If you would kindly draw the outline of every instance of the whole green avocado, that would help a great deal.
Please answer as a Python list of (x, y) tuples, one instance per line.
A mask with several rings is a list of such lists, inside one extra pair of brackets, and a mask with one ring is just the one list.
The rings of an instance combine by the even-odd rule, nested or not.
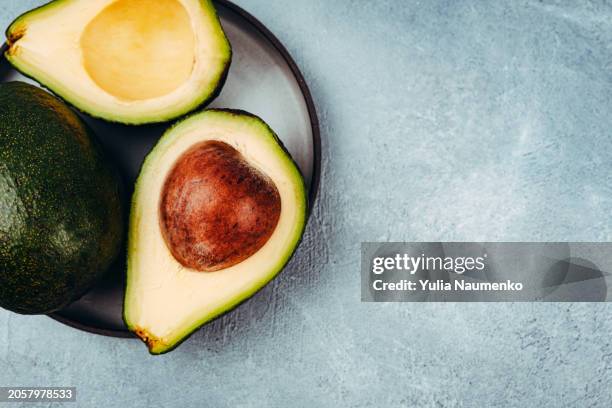
[(89, 129), (79, 117), (60, 100), (41, 89), (22, 82), (0, 83), (0, 307), (22, 314), (42, 314), (58, 310), (80, 297), (97, 282), (117, 256), (121, 248), (124, 230), (123, 221), (122, 186), (117, 172), (108, 163)]

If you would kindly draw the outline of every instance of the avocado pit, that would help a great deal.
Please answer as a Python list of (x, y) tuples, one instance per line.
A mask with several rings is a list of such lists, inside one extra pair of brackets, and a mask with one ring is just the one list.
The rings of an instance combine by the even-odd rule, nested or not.
[(281, 211), (281, 201), (279, 192), (273, 181), (266, 175), (251, 165), (235, 148), (224, 142), (211, 140), (194, 145), (178, 159), (169, 173), (162, 190), (160, 204), (160, 217), (161, 229), (166, 243), (174, 258), (184, 266), (202, 272), (211, 272), (227, 268), (239, 263), (256, 253), (268, 240), (274, 231), (279, 220)]

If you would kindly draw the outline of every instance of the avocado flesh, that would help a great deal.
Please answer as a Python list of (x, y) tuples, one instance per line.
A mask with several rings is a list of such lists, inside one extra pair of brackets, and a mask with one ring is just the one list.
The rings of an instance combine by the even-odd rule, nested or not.
[(0, 84), (0, 307), (24, 314), (48, 313), (60, 309), (79, 297), (94, 285), (118, 255), (122, 243), (123, 225), (121, 187), (116, 171), (107, 163), (88, 128), (64, 103), (41, 89), (21, 82)]
[[(136, 185), (132, 203), (128, 250), (128, 274), (124, 308), (124, 318), (129, 328), (146, 342), (152, 354), (160, 354), (172, 349), (200, 326), (234, 307), (251, 296), (274, 277), (290, 259), (302, 236), (306, 218), (307, 200), (303, 179), (297, 167), (274, 133), (261, 119), (241, 111), (207, 110), (189, 117), (172, 128), (163, 136), (145, 161)], [(246, 162), (271, 180), (280, 198), (280, 213), (270, 236), (260, 248), (239, 262), (212, 272), (188, 267), (174, 257), (164, 234), (160, 208), (169, 176), (179, 160), (196, 145), (211, 141), (222, 142), (236, 150)]]
[(209, 0), (56, 0), (17, 18), (9, 27), (6, 33), (9, 48), (5, 55), (9, 62), (22, 73), (36, 80), (79, 109), (89, 114), (109, 121), (133, 124), (164, 122), (183, 115), (212, 100), (221, 89), (231, 62), (231, 49), (212, 4)]

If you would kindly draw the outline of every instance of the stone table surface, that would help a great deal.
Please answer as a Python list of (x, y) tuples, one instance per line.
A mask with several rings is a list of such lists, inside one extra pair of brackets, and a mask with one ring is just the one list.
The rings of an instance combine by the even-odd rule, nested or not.
[[(175, 407), (612, 407), (612, 306), (605, 304), (369, 304), (360, 302), (359, 261), (360, 241), (611, 240), (612, 188), (612, 64), (612, 6), (598, 1), (339, 1), (242, 0), (238, 3), (256, 16), (274, 32), (293, 54), (311, 88), (321, 121), (324, 160), (321, 192), (303, 242), (287, 270), (246, 305), (203, 329), (172, 353), (152, 358), (138, 341), (108, 338), (76, 331), (45, 317), (27, 317), (0, 311), (0, 385), (72, 385), (78, 387), (78, 406)], [(17, 14), (44, 2), (37, 0), (1, 0), (0, 25), (5, 27)]]

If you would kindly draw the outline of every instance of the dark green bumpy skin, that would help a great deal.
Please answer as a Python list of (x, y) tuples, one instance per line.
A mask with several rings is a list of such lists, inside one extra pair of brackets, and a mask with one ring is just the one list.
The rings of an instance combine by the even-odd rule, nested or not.
[(80, 118), (61, 101), (44, 91), (31, 85), (19, 82), (0, 84), (0, 307), (22, 314), (48, 313), (62, 308), (85, 293), (104, 273), (117, 256), (122, 245), (123, 225), (121, 186), (117, 172), (109, 166), (90, 131)]

